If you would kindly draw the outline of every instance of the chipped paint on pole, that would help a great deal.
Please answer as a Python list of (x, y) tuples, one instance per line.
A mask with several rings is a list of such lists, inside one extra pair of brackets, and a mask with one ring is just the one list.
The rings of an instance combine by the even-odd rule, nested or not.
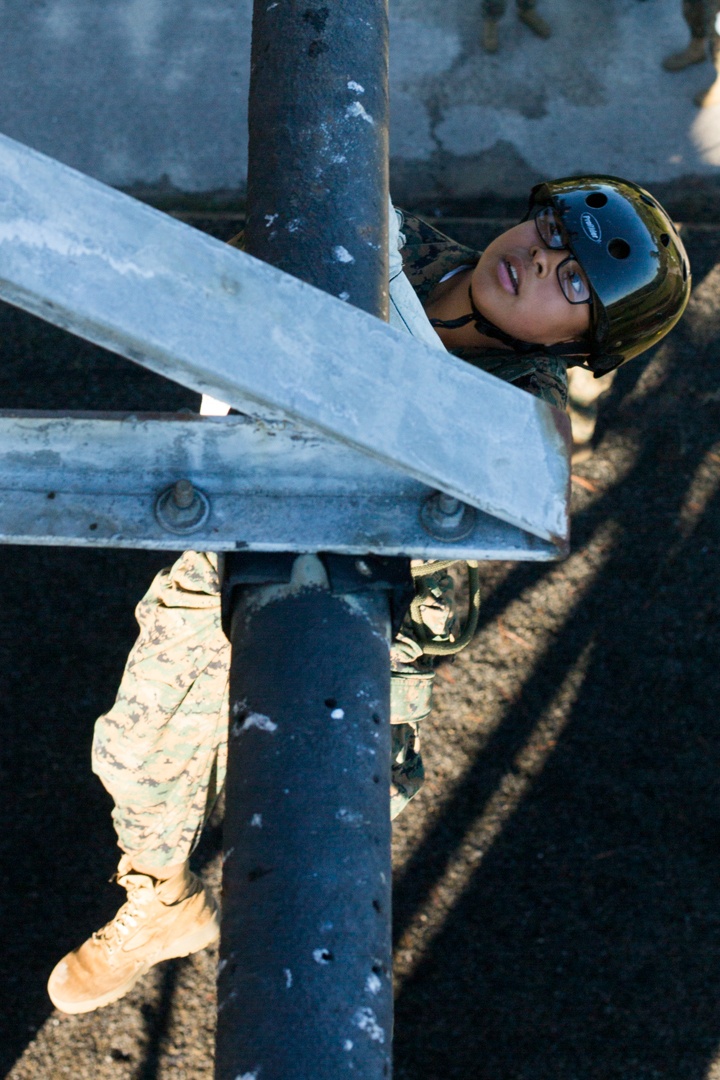
[(223, 938), (218, 985), (217, 1078), (229, 1080), (257, 1068), (259, 1076), (287, 1080), (335, 1080), (344, 1075), (383, 1080), (390, 1075), (392, 992), (389, 924), (391, 900), (389, 797), (389, 634), (387, 597), (380, 593), (334, 595), (322, 565), (314, 555), (296, 558), (290, 583), (240, 590), (233, 615), (231, 687), (232, 714), (224, 833)]
[[(228, 556), (224, 582), (224, 616), (229, 616), (232, 649), (230, 695), (234, 737), (229, 740), (224, 841), (229, 853), (224, 865), (216, 1079), (231, 1080), (253, 1071), (264, 1080), (336, 1080), (346, 1074), (367, 1080), (387, 1080), (391, 1072), (392, 995), (390, 911), (390, 598), (393, 592), (364, 559), (332, 555), (332, 567), (313, 554), (293, 558), (286, 555)], [(387, 131), (387, 0), (337, 0), (332, 5), (256, 0), (254, 9), (250, 117), (247, 252), (381, 319), (388, 319)], [(322, 408), (331, 408), (343, 370), (322, 386)], [(281, 311), (275, 330), (293, 339), (296, 330), (288, 311)], [(408, 561), (395, 559), (388, 575), (410, 579)]]
[[(254, 5), (251, 74), (247, 248), (252, 254), (364, 310), (387, 320), (388, 79), (388, 35), (386, 6), (373, 0), (324, 4), (317, 0), (301, 5), (284, 2)], [(268, 43), (278, 44), (268, 52)]]

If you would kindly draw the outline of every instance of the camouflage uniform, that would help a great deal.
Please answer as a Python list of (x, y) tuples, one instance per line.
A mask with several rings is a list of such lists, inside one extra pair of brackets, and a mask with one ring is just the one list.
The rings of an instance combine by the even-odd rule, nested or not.
[[(121, 847), (144, 867), (158, 869), (184, 860), (195, 846), (208, 813), (224, 781), (226, 767), (230, 646), (220, 626), (220, 592), (216, 555), (188, 551), (170, 568), (160, 572), (135, 610), (141, 633), (131, 651), (114, 706), (96, 722), (93, 744), (93, 768), (114, 800), (113, 822)], [(391, 649), (392, 776), (391, 809), (394, 817), (418, 791), (424, 779), (418, 723), (430, 713), (433, 670), (407, 618)], [(445, 570), (420, 579), (422, 618), (428, 633), (438, 640), (450, 640), (455, 621), (452, 580)]]
[(113, 821), (121, 848), (148, 868), (158, 869), (184, 860), (197, 842), (207, 813), (221, 784), (225, 772), (228, 706), (229, 643), (221, 628), (217, 556), (187, 551), (171, 568), (161, 571), (135, 610), (141, 632), (129, 656), (114, 706), (95, 725), (92, 756), (93, 768), (114, 800)]
[[(120, 847), (146, 869), (161, 869), (185, 860), (197, 842), (207, 815), (225, 776), (228, 703), (229, 645), (220, 625), (220, 598), (216, 556), (188, 551), (170, 568), (160, 572), (135, 611), (141, 632), (129, 657), (115, 703), (96, 723), (93, 745), (93, 768), (114, 800), (113, 820)], [(416, 628), (408, 615), (391, 648), (392, 787), (390, 808), (394, 817), (418, 791), (424, 781), (418, 724), (430, 713), (434, 673), (431, 659), (425, 655)], [(422, 302), (443, 275), (458, 266), (476, 264), (480, 253), (456, 243), (418, 219), (405, 215), (402, 225), (406, 243), (402, 250), (404, 269)], [(460, 357), (561, 407), (565, 404), (568, 386), (563, 362), (541, 353), (521, 357), (504, 350), (463, 349)], [(426, 635), (437, 641), (452, 640), (456, 628), (452, 578), (444, 569), (419, 579), (419, 620)]]

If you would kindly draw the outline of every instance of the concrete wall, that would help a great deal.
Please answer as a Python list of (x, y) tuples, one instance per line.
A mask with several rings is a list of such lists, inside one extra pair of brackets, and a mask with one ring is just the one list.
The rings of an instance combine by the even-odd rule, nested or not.
[(170, 184), (186, 192), (239, 187), (244, 181), (246, 168), (247, 112), (251, 1), (240, 0), (4, 0), (0, 16), (0, 38), (3, 43), (0, 85), (0, 131), (115, 186)]
[[(501, 52), (490, 58), (479, 48), (480, 0), (391, 0), (392, 155), (394, 191), (403, 199), (471, 199), (484, 192), (517, 196), (539, 177), (592, 170), (624, 174), (650, 184), (668, 185), (690, 175), (702, 183), (715, 180), (720, 164), (720, 108), (697, 113), (692, 93), (712, 81), (709, 62), (672, 76), (660, 70), (661, 57), (687, 40), (678, 0), (539, 0), (538, 10), (554, 25), (553, 40), (540, 41), (515, 19), (513, 0), (501, 25)], [(0, 13), (3, 54), (0, 87), (0, 130), (109, 183), (127, 188), (174, 189), (187, 193), (242, 189), (246, 167), (246, 116), (251, 0), (5, 0)]]

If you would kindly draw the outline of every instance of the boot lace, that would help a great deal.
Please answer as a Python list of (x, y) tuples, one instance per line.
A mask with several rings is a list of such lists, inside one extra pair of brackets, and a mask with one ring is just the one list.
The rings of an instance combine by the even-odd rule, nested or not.
[(104, 946), (110, 956), (120, 948), (133, 930), (146, 918), (148, 906), (154, 898), (154, 889), (151, 879), (143, 875), (128, 874), (117, 878), (118, 883), (127, 890), (128, 898), (112, 920), (92, 935), (94, 941)]

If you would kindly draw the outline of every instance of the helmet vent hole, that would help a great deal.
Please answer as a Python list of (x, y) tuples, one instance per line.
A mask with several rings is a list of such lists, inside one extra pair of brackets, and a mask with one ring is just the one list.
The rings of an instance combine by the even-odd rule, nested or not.
[(682, 270), (683, 282), (687, 281), (688, 273), (688, 268), (687, 264), (683, 259)]
[(664, 247), (668, 247), (670, 241), (670, 237), (668, 233), (662, 233), (660, 236), (660, 241)]
[(645, 194), (641, 194), (640, 197), (643, 202), (647, 205), (653, 208), (657, 209), (657, 204), (652, 198)]
[(606, 195), (601, 192), (593, 192), (587, 195), (585, 200), (586, 204), (592, 208), (598, 209), (604, 207), (607, 203), (608, 200)]
[(628, 258), (631, 252), (630, 245), (623, 239), (619, 238), (615, 238), (609, 242), (607, 250), (612, 257), (621, 260)]

